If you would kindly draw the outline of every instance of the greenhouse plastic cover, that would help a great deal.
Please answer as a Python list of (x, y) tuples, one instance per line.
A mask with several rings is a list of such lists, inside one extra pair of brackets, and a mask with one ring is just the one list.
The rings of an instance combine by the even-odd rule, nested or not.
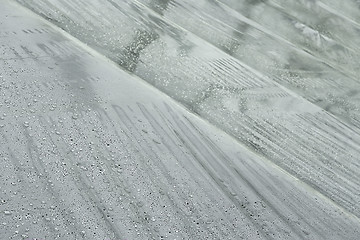
[(65, 239), (123, 240), (138, 239), (340, 239), (360, 240), (360, 0), (55, 0), (0, 0), (0, 239)]

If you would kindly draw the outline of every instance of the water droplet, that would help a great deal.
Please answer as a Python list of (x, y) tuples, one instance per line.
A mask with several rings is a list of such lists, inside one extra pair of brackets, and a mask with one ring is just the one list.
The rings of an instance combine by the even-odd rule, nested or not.
[(29, 122), (24, 122), (24, 126), (27, 127), (29, 127)]
[(87, 171), (88, 169), (86, 167), (82, 166), (79, 168), (83, 170), (83, 171)]

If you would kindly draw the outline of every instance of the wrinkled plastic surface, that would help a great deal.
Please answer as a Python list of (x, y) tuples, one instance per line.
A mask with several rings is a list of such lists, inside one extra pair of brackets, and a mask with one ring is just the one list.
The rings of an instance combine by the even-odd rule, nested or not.
[[(41, 16), (43, 20), (13, 4), (3, 0), (2, 22), (2, 104), (0, 109), (2, 116), (1, 149), (6, 168), (2, 169), (4, 230), (0, 232), (3, 239), (25, 237), (51, 239), (160, 239), (354, 239), (359, 235), (360, 199), (360, 165), (359, 68), (360, 14), (358, 1), (341, 2), (341, 6), (335, 1), (207, 1), (115, 0), (101, 1), (17, 0), (24, 6)], [(64, 30), (73, 37), (62, 32), (51, 23)]]

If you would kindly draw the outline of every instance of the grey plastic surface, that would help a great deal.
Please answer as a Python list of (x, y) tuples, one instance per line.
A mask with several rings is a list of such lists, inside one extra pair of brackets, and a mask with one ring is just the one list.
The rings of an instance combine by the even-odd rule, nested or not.
[(360, 235), (360, 142), (358, 45), (360, 20), (357, 1), (345, 1), (343, 8), (336, 7), (336, 1), (234, 1), (114, 1), (18, 0), (23, 6), (11, 0), (0, 0), (0, 160), (2, 164), (0, 171), (0, 239), (315, 239), (357, 239)]

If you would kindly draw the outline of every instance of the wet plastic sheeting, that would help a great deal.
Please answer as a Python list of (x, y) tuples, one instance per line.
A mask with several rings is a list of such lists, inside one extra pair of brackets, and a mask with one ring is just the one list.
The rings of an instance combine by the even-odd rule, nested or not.
[(1, 226), (0, 239), (268, 239), (356, 239), (360, 234), (360, 128), (360, 82), (359, 78), (360, 2), (353, 0), (346, 1), (280, 0), (265, 1), (235, 0), (176, 0), (86, 0), (2, 0), (0, 11), (0, 158), (4, 167), (0, 171)]

